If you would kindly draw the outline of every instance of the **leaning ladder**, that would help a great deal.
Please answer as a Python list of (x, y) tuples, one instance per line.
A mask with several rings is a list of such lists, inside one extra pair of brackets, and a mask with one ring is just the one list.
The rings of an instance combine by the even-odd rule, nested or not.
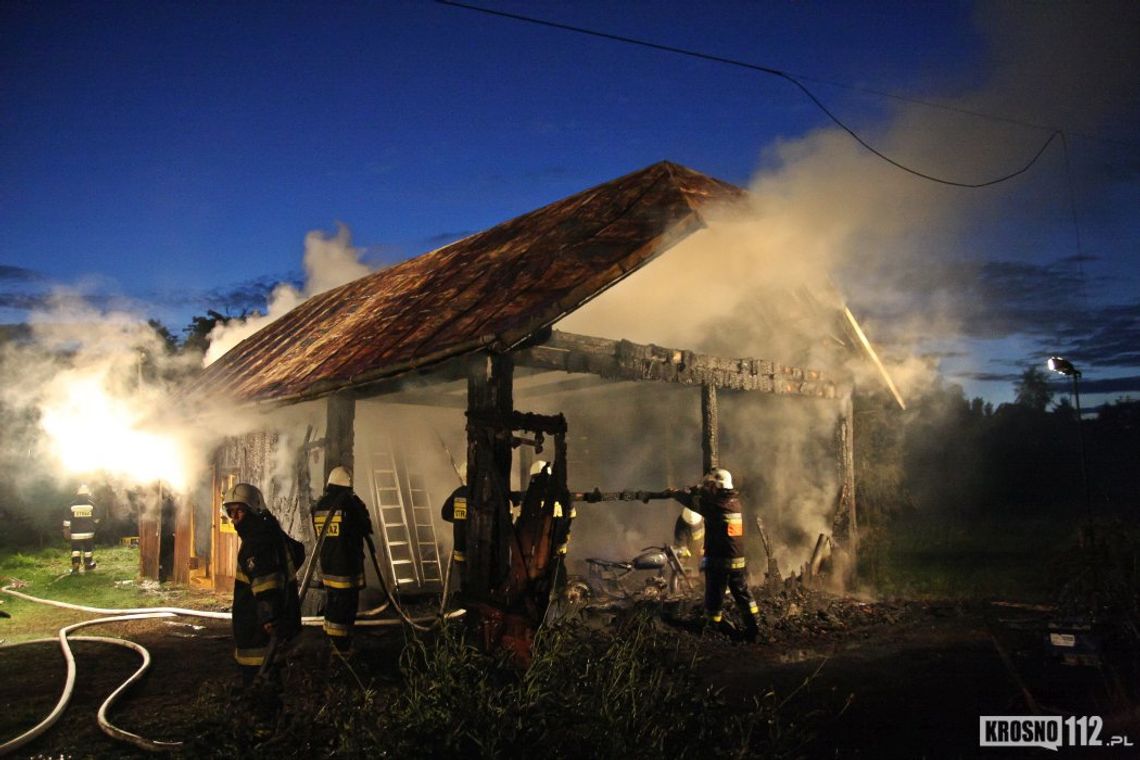
[(419, 474), (413, 474), (405, 465), (405, 474), (411, 506), (413, 535), (416, 549), (419, 557), (419, 574), (423, 583), (442, 583), (442, 570), (433, 517), (432, 501), (423, 476)]
[(382, 538), (392, 576), (396, 585), (409, 584), (419, 585), (420, 581), (412, 544), (394, 458), (390, 443), (385, 442), (372, 454), (372, 482), (374, 502), (379, 518)]

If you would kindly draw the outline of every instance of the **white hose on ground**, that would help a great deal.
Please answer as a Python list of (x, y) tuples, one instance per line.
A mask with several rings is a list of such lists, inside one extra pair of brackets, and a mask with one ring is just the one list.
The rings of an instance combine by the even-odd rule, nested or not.
[[(35, 597), (3, 586), (1, 592), (29, 601), (66, 609), (94, 614), (109, 615), (152, 613), (168, 613), (172, 615), (222, 620), (230, 620), (232, 616), (230, 612), (224, 612), (171, 607), (156, 607), (119, 609), (94, 607)], [(434, 615), (408, 619), (394, 618), (372, 618), (358, 619), (354, 626), (373, 627), (395, 625), (401, 625), (407, 620), (413, 623), (431, 622), (438, 618)], [(306, 616), (302, 618), (302, 625), (313, 626), (322, 626), (324, 618), (320, 616)], [(462, 615), (466, 611), (459, 609), (449, 613), (444, 617), (453, 618)], [(367, 614), (376, 610), (371, 610), (360, 614)]]
[(1, 592), (29, 601), (65, 609), (104, 615), (120, 615), (154, 613), (166, 613), (173, 615), (225, 620), (231, 620), (231, 613), (170, 607), (155, 607), (118, 609), (94, 607), (35, 597), (15, 590), (6, 586), (0, 588)]
[[(142, 648), (135, 643), (120, 638), (95, 636), (70, 636), (69, 641), (104, 643), (122, 646), (137, 651)], [(23, 735), (0, 746), (0, 755), (6, 754), (42, 734), (52, 724), (48, 723), (39, 732), (31, 736)], [(58, 642), (58, 637), (47, 637), (11, 643), (0, 644), (0, 648), (10, 648), (25, 645)], [(105, 710), (110, 708), (118, 694), (118, 691), (104, 702), (100, 714), (105, 718)]]
[[(68, 633), (83, 627), (109, 623), (178, 616), (225, 620), (231, 620), (231, 613), (170, 607), (115, 609), (101, 608), (39, 598), (3, 586), (0, 591), (24, 600), (70, 610), (111, 616), (71, 624), (60, 629), (57, 637), (0, 645), (5, 648), (47, 641), (58, 641), (67, 665), (67, 674), (64, 689), (52, 712), (41, 722), (22, 734), (0, 745), (0, 757), (10, 753), (39, 737), (57, 722), (71, 699), (76, 676), (76, 662), (68, 642)], [(97, 720), (102, 731), (113, 739), (127, 742), (147, 751), (166, 751), (180, 747), (182, 743), (150, 740), (114, 726), (106, 717), (107, 712), (124, 692), (142, 677), (149, 668), (151, 660), (149, 652), (139, 644), (123, 639), (103, 637), (76, 637), (76, 640), (104, 641), (133, 649), (143, 657), (143, 664), (104, 701), (99, 710)], [(391, 618), (387, 619), (357, 620), (357, 626), (399, 625), (412, 619)], [(306, 617), (301, 620), (307, 626), (323, 625), (323, 617)], [(465, 610), (459, 609), (444, 616), (450, 619), (464, 614)], [(437, 616), (428, 616), (417, 620), (438, 620)]]
[[(37, 725), (20, 735), (0, 745), (0, 756), (8, 754), (40, 736), (55, 724), (63, 713), (71, 699), (76, 678), (76, 662), (68, 640), (69, 633), (82, 627), (160, 617), (173, 617), (175, 613), (159, 612), (158, 613), (132, 614), (94, 619), (69, 625), (60, 629), (57, 638), (67, 665), (67, 671), (64, 688), (58, 701), (49, 715)], [(106, 720), (106, 712), (125, 689), (137, 681), (149, 667), (150, 661), (149, 652), (139, 645), (120, 639), (106, 639), (133, 649), (143, 655), (144, 664), (101, 705), (98, 716), (100, 728), (112, 738), (130, 741), (141, 748), (151, 750), (167, 750), (180, 746), (180, 742), (155, 742), (116, 728)], [(5, 648), (34, 642), (20, 642), (12, 644), (5, 644)], [(104, 637), (90, 637), (102, 641)]]

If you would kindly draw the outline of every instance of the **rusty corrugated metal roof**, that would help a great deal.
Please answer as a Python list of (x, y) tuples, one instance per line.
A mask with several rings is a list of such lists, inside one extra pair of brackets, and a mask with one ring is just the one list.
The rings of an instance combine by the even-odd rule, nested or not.
[(564, 199), (464, 239), (312, 297), (231, 349), (203, 372), (192, 388), (243, 402), (298, 400), (352, 387), (489, 346), (509, 348), (583, 304), (703, 224), (698, 210), (707, 203), (739, 200), (744, 190), (670, 162), (662, 162)]

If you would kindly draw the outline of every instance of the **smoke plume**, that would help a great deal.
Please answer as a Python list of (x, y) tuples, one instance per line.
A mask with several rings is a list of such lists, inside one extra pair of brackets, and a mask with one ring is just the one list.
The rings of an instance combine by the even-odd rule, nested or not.
[[(713, 211), (709, 224), (557, 325), (569, 331), (705, 351), (723, 356), (760, 358), (839, 375), (850, 372), (861, 389), (882, 388), (882, 380), (863, 355), (837, 351), (837, 325), (827, 314), (848, 303), (882, 356), (904, 398), (924, 391), (935, 379), (937, 354), (961, 340), (966, 313), (997, 307), (966, 297), (961, 279), (938, 276), (959, 263), (1033, 255), (1001, 232), (1015, 214), (1018, 226), (1066, 214), (1053, 197), (1064, 194), (1063, 155), (1058, 141), (1025, 176), (989, 188), (969, 189), (932, 182), (892, 166), (862, 148), (838, 127), (826, 127), (799, 139), (777, 142), (762, 154), (746, 208)], [(982, 4), (976, 19), (991, 41), (993, 56), (988, 74), (972, 92), (939, 100), (946, 109), (900, 104), (884, 123), (855, 126), (866, 139), (884, 152), (919, 171), (963, 183), (981, 182), (1020, 169), (1051, 132), (1024, 123), (1093, 131), (1123, 105), (1134, 110), (1136, 8), (1121, 6), (1119, 15), (1081, 4), (1048, 4), (1022, 14), (1020, 5)], [(733, 471), (750, 506), (776, 533), (784, 570), (804, 562), (819, 532), (829, 532), (838, 489), (837, 468), (826, 452), (840, 408), (833, 404), (786, 398), (761, 399), (721, 393), (722, 464)], [(642, 419), (622, 421), (623, 437), (654, 436), (664, 417), (687, 421), (663, 431), (666, 436), (698, 437), (691, 398), (654, 408)], [(689, 483), (700, 477), (697, 453), (685, 466)], [(616, 469), (628, 467), (635, 451), (612, 462)], [(1006, 119), (984, 119), (969, 111), (1000, 115)], [(662, 462), (657, 481), (667, 478)]]
[(361, 251), (351, 245), (351, 232), (343, 225), (338, 225), (337, 233), (331, 236), (319, 231), (311, 231), (305, 237), (303, 264), (306, 283), (301, 291), (288, 284), (280, 284), (275, 287), (270, 297), (266, 313), (217, 325), (209, 336), (210, 345), (204, 358), (204, 365), (208, 366), (239, 342), (290, 311), (308, 298), (363, 276), (371, 272), (368, 266), (360, 262)]

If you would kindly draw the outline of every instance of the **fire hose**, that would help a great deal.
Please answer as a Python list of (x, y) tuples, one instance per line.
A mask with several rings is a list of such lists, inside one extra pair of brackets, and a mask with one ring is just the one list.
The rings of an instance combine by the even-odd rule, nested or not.
[[(4, 586), (0, 591), (24, 600), (71, 610), (110, 616), (73, 624), (60, 629), (57, 637), (4, 644), (0, 648), (7, 648), (48, 641), (58, 641), (67, 666), (67, 677), (60, 697), (50, 714), (34, 727), (12, 739), (0, 744), (0, 756), (7, 755), (41, 736), (59, 720), (72, 697), (76, 675), (76, 665), (74, 655), (70, 647), (68, 634), (80, 628), (95, 625), (154, 618), (182, 616), (222, 620), (231, 620), (231, 613), (170, 607), (114, 609), (94, 607), (38, 598)], [(70, 640), (105, 642), (129, 648), (139, 653), (143, 661), (139, 668), (102, 703), (96, 717), (101, 730), (113, 739), (127, 742), (147, 751), (169, 751), (180, 747), (183, 743), (150, 740), (114, 726), (107, 718), (108, 711), (125, 692), (144, 675), (150, 666), (151, 658), (148, 650), (139, 644), (120, 638), (82, 636)], [(464, 610), (456, 610), (445, 615), (443, 611), (446, 598), (446, 585), (439, 616), (412, 618), (396, 605), (401, 618), (373, 619), (356, 620), (356, 626), (375, 626), (408, 624), (427, 631), (420, 622), (430, 619), (435, 622), (464, 614)], [(323, 624), (323, 617), (308, 616), (301, 619), (304, 625), (314, 626)], [(380, 575), (386, 595), (392, 599)]]
[[(368, 545), (370, 558), (382, 591), (386, 600), (382, 605), (367, 612), (378, 612), (384, 610), (390, 604), (396, 612), (400, 619), (416, 630), (429, 631), (445, 618), (444, 610), (446, 604), (451, 565), (449, 560), (448, 569), (444, 576), (439, 614), (430, 625), (425, 626), (407, 614), (399, 603), (395, 595), (389, 588), (377, 560), (377, 550), (370, 533), (364, 536)], [(312, 554), (303, 574), (298, 596), (303, 600), (319, 559), (322, 547), (330, 526), (341, 509), (338, 504), (324, 522)], [(272, 658), (272, 652), (262, 667), (263, 673)]]
[[(71, 699), (76, 678), (76, 663), (68, 638), (69, 632), (83, 627), (111, 623), (159, 617), (173, 617), (174, 613), (166, 611), (141, 614), (132, 614), (100, 618), (80, 622), (61, 628), (57, 638), (40, 639), (3, 645), (4, 648), (58, 640), (67, 665), (67, 674), (64, 688), (59, 699), (50, 714), (37, 725), (14, 738), (0, 745), (0, 756), (10, 753), (39, 737), (49, 729), (59, 720)], [(111, 643), (133, 649), (143, 657), (143, 664), (101, 704), (97, 717), (100, 729), (113, 738), (131, 743), (142, 749), (156, 751), (170, 750), (181, 746), (181, 742), (166, 742), (149, 740), (114, 726), (107, 718), (107, 712), (117, 699), (149, 669), (150, 663), (149, 651), (137, 644), (123, 639), (103, 637), (77, 637), (76, 640)]]
[[(110, 616), (73, 624), (59, 629), (58, 637), (5, 644), (1, 648), (58, 640), (67, 666), (66, 683), (56, 706), (47, 717), (31, 729), (0, 745), (0, 756), (10, 753), (39, 737), (58, 721), (71, 700), (76, 676), (76, 666), (68, 635), (72, 630), (94, 625), (162, 617), (186, 616), (230, 621), (231, 613), (167, 607), (149, 608), (107, 609), (37, 598), (5, 586), (0, 591), (24, 600), (72, 610)], [(101, 730), (110, 737), (149, 751), (168, 751), (180, 747), (183, 743), (150, 740), (114, 726), (106, 717), (108, 711), (124, 692), (141, 678), (150, 667), (151, 656), (145, 647), (125, 639), (106, 637), (76, 637), (76, 640), (112, 643), (136, 651), (144, 660), (139, 668), (104, 701), (96, 717)], [(418, 631), (429, 631), (445, 619), (465, 614), (462, 609), (445, 614), (448, 588), (452, 566), (450, 559), (444, 576), (439, 614), (428, 618), (413, 618), (405, 612), (388, 586), (378, 564), (376, 547), (370, 535), (366, 535), (371, 560), (387, 602), (362, 614), (381, 613), (390, 603), (398, 615), (398, 619), (359, 618), (354, 625), (368, 627), (405, 623)], [(328, 519), (323, 525), (313, 553), (303, 575), (298, 597), (303, 599), (318, 561), (320, 551), (332, 520)], [(259, 674), (263, 673), (274, 658), (277, 648), (277, 637), (273, 634), (268, 652)], [(302, 618), (302, 625), (323, 625), (323, 616), (307, 616)], [(426, 620), (432, 620), (430, 625), (421, 624)]]

